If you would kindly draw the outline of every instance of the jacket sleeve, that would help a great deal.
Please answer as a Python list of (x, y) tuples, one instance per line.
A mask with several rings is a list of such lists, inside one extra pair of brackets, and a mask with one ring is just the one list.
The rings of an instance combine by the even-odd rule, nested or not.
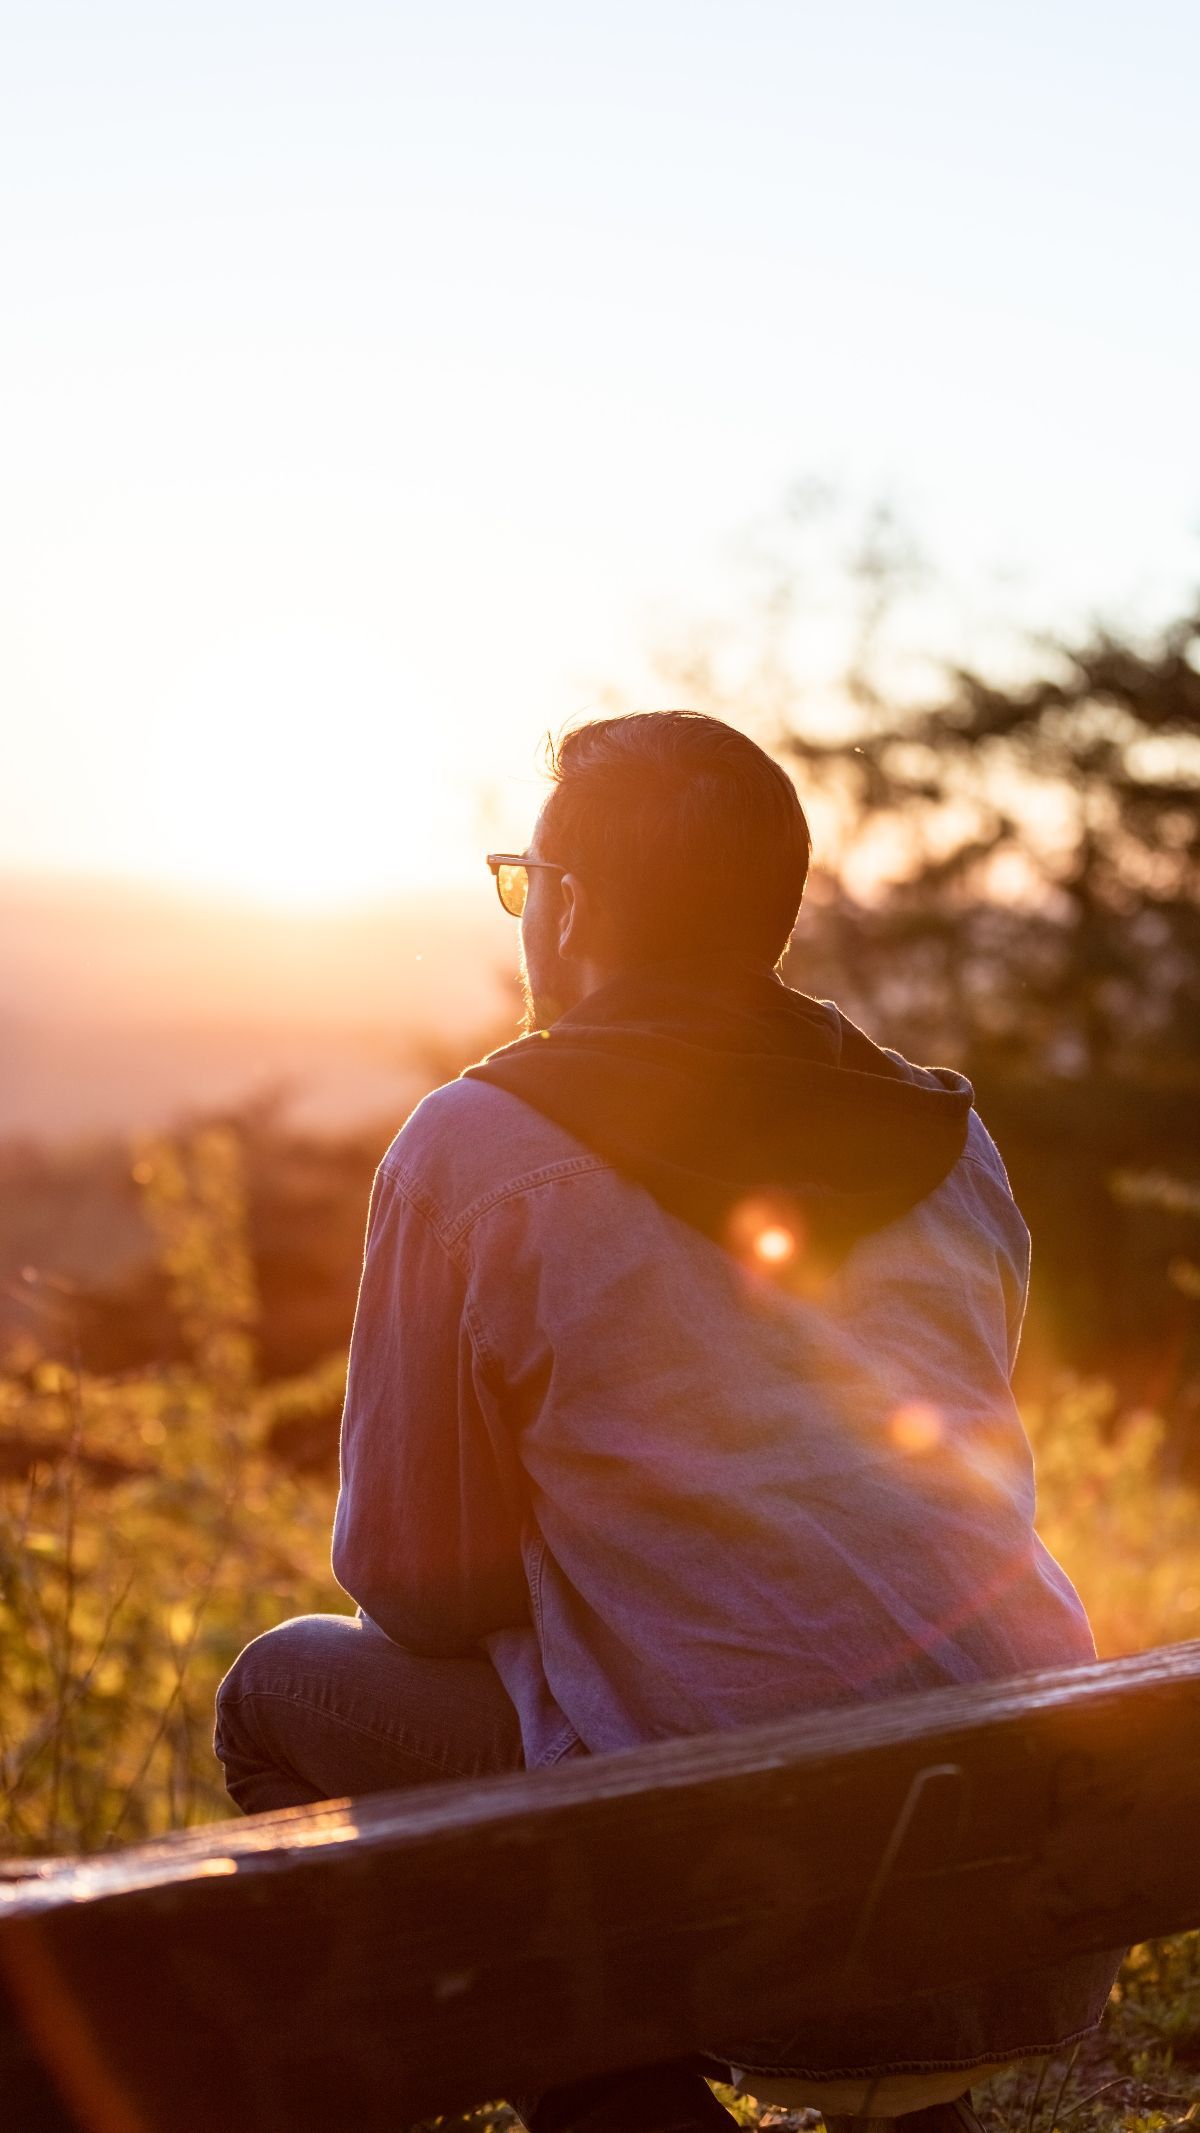
[(530, 1609), (520, 1547), (524, 1489), (516, 1448), (500, 1426), (471, 1330), (466, 1280), (428, 1220), (383, 1168), (375, 1176), (351, 1347), (341, 1435), (341, 1482), (334, 1524), (332, 1561), (335, 1576), (349, 1596), (393, 1639), (423, 1656), (471, 1654), (485, 1635), (527, 1622)]

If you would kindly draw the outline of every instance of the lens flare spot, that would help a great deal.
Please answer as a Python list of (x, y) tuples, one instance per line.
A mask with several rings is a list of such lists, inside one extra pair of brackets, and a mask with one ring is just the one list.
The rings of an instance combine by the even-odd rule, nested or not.
[(806, 1250), (806, 1233), (802, 1214), (789, 1195), (780, 1194), (749, 1196), (733, 1205), (728, 1222), (727, 1242), (736, 1255), (745, 1262), (775, 1271), (788, 1268), (791, 1272)]
[(894, 1445), (906, 1454), (917, 1456), (929, 1453), (942, 1441), (945, 1431), (943, 1419), (938, 1409), (929, 1402), (914, 1401), (903, 1404), (892, 1413), (888, 1425), (888, 1433)]

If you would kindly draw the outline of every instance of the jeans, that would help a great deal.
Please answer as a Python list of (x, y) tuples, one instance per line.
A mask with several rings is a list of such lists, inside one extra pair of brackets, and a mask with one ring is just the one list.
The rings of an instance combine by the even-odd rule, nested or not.
[(521, 1733), (515, 1709), (488, 1658), (428, 1658), (397, 1646), (361, 1611), (354, 1616), (312, 1615), (295, 1618), (255, 1639), (242, 1653), (218, 1690), (215, 1746), (232, 1800), (248, 1813), (409, 1786), (523, 1769)]
[[(517, 1712), (487, 1658), (427, 1658), (394, 1644), (361, 1609), (355, 1616), (312, 1615), (294, 1618), (247, 1645), (218, 1690), (215, 1746), (232, 1799), (249, 1814), (342, 1796), (524, 1769), (525, 1765)], [(615, 2076), (510, 2100), (524, 2121), (552, 2128), (618, 2092), (628, 2076)], [(665, 2069), (728, 2079), (729, 2068), (700, 2054)]]

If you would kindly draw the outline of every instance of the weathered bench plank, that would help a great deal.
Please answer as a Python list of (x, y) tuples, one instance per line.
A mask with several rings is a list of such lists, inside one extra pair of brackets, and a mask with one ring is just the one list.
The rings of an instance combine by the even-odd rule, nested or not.
[(85, 2116), (44, 2121), (116, 2133), (387, 2133), (430, 2113), (769, 2029), (801, 2032), (818, 2047), (823, 2024), (970, 1978), (994, 1977), (1200, 1924), (1200, 1642), (1112, 1663), (905, 1699), (563, 1765), (551, 1772), (395, 1794), (222, 1824), (0, 1887), (0, 1965), (23, 2024)]

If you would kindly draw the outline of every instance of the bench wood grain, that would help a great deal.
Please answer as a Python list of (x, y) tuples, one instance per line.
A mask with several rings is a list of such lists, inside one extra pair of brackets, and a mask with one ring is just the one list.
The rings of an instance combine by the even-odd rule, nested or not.
[(0, 1887), (0, 1968), (10, 1998), (0, 2080), (23, 2105), (11, 2133), (215, 2133), (387, 2133), (423, 2117), (589, 2073), (661, 2059), (708, 2039), (802, 2026), (819, 2037), (823, 2018), (1200, 1924), (1200, 1641), (1123, 1660), (819, 1714), (739, 1733), (673, 1741), (509, 1778), (434, 1787), (232, 1821), (86, 1861), (49, 1864)]

